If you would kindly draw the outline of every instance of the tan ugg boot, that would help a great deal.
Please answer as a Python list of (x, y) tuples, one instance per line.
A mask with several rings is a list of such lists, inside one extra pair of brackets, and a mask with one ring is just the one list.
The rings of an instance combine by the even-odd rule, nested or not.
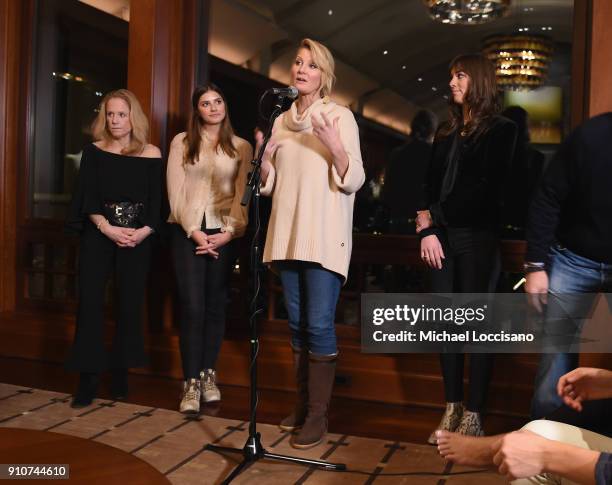
[(290, 415), (283, 419), (279, 425), (280, 429), (287, 431), (292, 431), (301, 428), (306, 418), (308, 401), (308, 351), (294, 348), (293, 353), (294, 367), (296, 379), (297, 393), (297, 398), (294, 410)]
[(302, 449), (306, 449), (315, 446), (321, 442), (327, 432), (328, 420), (328, 410), (334, 382), (337, 355), (320, 355), (311, 353), (309, 356), (308, 375), (308, 410), (305, 422), (297, 436), (295, 436), (291, 443), (295, 448)]

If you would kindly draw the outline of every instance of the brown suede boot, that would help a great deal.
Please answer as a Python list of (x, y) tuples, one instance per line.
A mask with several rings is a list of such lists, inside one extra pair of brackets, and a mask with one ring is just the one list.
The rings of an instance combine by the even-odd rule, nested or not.
[(293, 447), (300, 449), (306, 449), (317, 445), (322, 441), (327, 431), (327, 425), (328, 409), (334, 381), (337, 355), (324, 355), (310, 354), (309, 359), (308, 382), (308, 411), (306, 419), (298, 435), (294, 437), (291, 443)]
[(297, 391), (297, 399), (294, 410), (290, 415), (283, 419), (279, 425), (280, 429), (287, 431), (292, 431), (298, 429), (303, 425), (307, 415), (308, 393), (308, 351), (306, 350), (293, 348), (294, 370), (295, 370)]

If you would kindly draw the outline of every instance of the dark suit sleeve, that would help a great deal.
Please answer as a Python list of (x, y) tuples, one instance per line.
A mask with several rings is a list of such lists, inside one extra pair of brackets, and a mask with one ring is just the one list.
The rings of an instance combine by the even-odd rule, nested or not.
[(526, 232), (527, 246), (526, 261), (535, 262), (547, 262), (549, 249), (555, 240), (555, 233), (559, 224), (561, 209), (570, 191), (574, 170), (573, 165), (576, 161), (579, 154), (577, 149), (578, 141), (578, 135), (575, 131), (564, 141), (547, 168), (529, 208)]
[(90, 214), (102, 214), (102, 203), (96, 176), (96, 161), (93, 152), (93, 145), (88, 145), (83, 150), (77, 179), (65, 227), (67, 232), (78, 232), (82, 231), (85, 223)]
[(148, 167), (148, 178), (149, 182), (148, 187), (148, 200), (146, 211), (145, 209), (146, 216), (143, 221), (143, 225), (151, 227), (154, 231), (159, 231), (161, 219), (161, 207), (162, 185), (162, 162), (160, 158), (150, 159)]

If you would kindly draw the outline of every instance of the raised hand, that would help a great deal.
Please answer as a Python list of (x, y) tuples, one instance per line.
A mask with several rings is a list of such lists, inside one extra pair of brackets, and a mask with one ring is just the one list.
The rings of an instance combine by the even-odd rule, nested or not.
[(340, 137), (339, 124), (339, 117), (337, 117), (332, 121), (323, 113), (321, 113), (321, 119), (319, 120), (312, 116), (311, 121), (313, 129), (313, 133), (328, 149), (334, 156), (339, 153), (343, 152), (344, 150)]
[(612, 372), (607, 370), (595, 368), (580, 367), (562, 376), (559, 380), (557, 386), (557, 392), (567, 406), (579, 412), (583, 409), (582, 403), (589, 400), (612, 398)]

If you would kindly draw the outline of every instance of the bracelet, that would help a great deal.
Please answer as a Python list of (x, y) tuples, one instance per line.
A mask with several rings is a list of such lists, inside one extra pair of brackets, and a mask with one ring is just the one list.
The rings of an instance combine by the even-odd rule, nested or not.
[(105, 217), (104, 219), (97, 223), (96, 228), (97, 230), (101, 230), (100, 229), (103, 223), (108, 223), (108, 221)]

